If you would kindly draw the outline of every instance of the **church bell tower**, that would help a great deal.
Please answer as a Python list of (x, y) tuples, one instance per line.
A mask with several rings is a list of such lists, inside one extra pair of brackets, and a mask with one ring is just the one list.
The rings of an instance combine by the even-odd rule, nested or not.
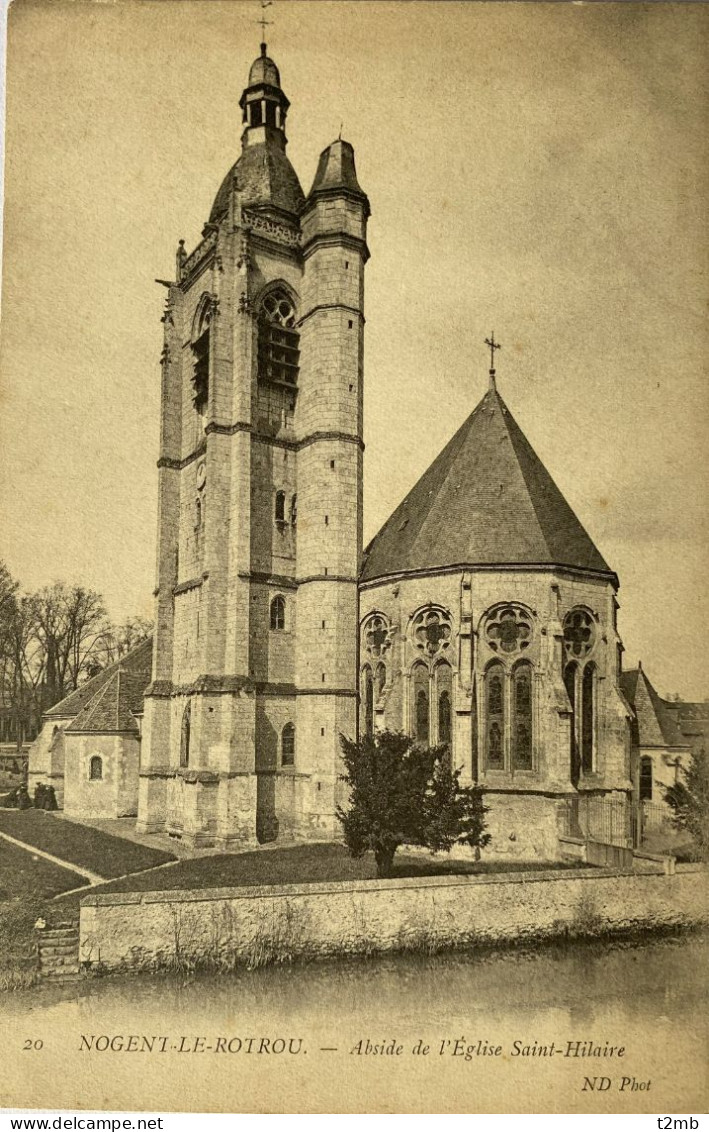
[(358, 184), (352, 147), (340, 138), (323, 151), (307, 198), (286, 153), (288, 104), (277, 67), (262, 44), (240, 101), (243, 127), (240, 155), (220, 187), (200, 242), (189, 254), (180, 240), (164, 313), (156, 609), (152, 681), (145, 696), (138, 828), (144, 832), (165, 831), (194, 845), (240, 846), (275, 840), (329, 839), (337, 835), (336, 805), (341, 800), (339, 734), (355, 735), (357, 694), (357, 578), (362, 548), (363, 297), (368, 199)]

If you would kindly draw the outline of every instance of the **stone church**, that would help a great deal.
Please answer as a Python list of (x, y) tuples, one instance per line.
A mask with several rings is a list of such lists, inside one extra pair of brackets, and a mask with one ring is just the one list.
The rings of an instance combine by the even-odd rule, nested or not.
[[(620, 685), (622, 647), (616, 625), (618, 580), (555, 485), (496, 388), (494, 367), (485, 396), (364, 552), (362, 546), (364, 278), (369, 202), (357, 178), (353, 148), (339, 138), (323, 151), (307, 196), (286, 154), (289, 102), (264, 44), (240, 100), (243, 126), (240, 155), (219, 188), (199, 245), (188, 252), (181, 240), (163, 317), (162, 378), (156, 607), (151, 678), (130, 724), (140, 736), (136, 826), (142, 833), (165, 832), (196, 846), (238, 847), (265, 841), (331, 839), (340, 833), (334, 810), (344, 801), (338, 737), (385, 728), (408, 731), (423, 743), (445, 743), (464, 780), (485, 787), (492, 853), (555, 859), (559, 832), (582, 833), (593, 825), (596, 802), (611, 808), (621, 829), (628, 829), (631, 791), (631, 708)], [(90, 779), (90, 761), (78, 773)]]

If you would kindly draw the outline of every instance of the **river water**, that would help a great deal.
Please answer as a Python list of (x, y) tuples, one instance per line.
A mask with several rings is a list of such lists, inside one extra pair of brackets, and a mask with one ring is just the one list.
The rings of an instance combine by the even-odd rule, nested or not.
[(263, 969), (229, 976), (105, 978), (63, 987), (42, 987), (3, 998), (0, 1019), (5, 1036), (1, 1093), (4, 1106), (172, 1111), (279, 1112), (705, 1112), (707, 1082), (709, 935), (690, 935), (629, 942), (575, 943), (544, 948), (444, 954), (428, 958), (404, 955)]

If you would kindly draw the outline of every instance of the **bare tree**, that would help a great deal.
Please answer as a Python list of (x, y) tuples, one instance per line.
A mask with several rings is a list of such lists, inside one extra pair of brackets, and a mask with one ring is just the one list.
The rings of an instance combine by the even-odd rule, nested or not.
[(55, 703), (77, 687), (88, 670), (92, 658), (109, 628), (102, 596), (81, 586), (56, 583), (34, 594), (30, 599), (37, 635), (43, 645), (46, 657), (46, 680), (50, 702)]

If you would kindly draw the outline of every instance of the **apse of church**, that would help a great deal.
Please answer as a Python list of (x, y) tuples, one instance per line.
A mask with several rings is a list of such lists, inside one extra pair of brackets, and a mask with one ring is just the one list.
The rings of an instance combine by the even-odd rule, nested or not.
[(368, 202), (357, 181), (352, 146), (339, 139), (323, 152), (307, 199), (285, 152), (289, 103), (281, 87), (279, 71), (262, 46), (241, 99), (242, 153), (220, 187), (200, 243), (189, 254), (181, 240), (164, 312), (156, 613), (153, 678), (145, 698), (138, 826), (144, 832), (166, 830), (194, 844), (242, 844), (279, 837), (333, 837), (340, 794), (339, 734), (357, 731), (357, 580), (362, 544), (362, 400), (363, 298)]
[(616, 629), (617, 581), (526, 440), (495, 387), (494, 373), (486, 396), (365, 551), (360, 598), (361, 730), (404, 730), (423, 743), (446, 743), (463, 782), (480, 784), (486, 791), (492, 854), (554, 859), (566, 816), (578, 814), (578, 799), (595, 800), (583, 814), (600, 813), (597, 800), (619, 807), (619, 821), (626, 821), (629, 783), (628, 707), (618, 686), (622, 646)]

